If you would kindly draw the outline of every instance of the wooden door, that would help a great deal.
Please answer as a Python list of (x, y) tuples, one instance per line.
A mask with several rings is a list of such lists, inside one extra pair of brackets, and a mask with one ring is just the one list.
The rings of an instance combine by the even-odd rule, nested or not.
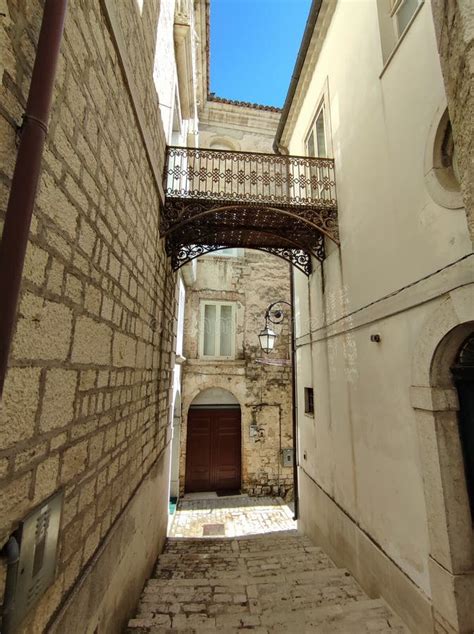
[(241, 418), (239, 409), (196, 409), (190, 408), (188, 416), (186, 456), (186, 467), (185, 492), (239, 490), (241, 485)]
[(451, 369), (457, 389), (459, 405), (458, 417), (459, 425), (459, 433), (463, 452), (466, 481), (472, 517), (474, 522), (474, 332), (465, 341), (461, 347), (454, 365)]

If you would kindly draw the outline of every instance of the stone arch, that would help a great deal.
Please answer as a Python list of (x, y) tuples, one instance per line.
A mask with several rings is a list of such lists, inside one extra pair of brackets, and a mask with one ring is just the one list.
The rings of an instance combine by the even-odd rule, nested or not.
[(199, 386), (190, 391), (189, 396), (185, 399), (186, 401), (183, 405), (183, 416), (187, 416), (190, 408), (199, 396), (207, 392), (218, 390), (222, 392), (226, 392), (230, 395), (229, 400), (229, 404), (237, 404), (241, 406), (241, 399), (237, 396), (236, 391), (226, 386), (218, 385), (222, 382), (216, 377), (209, 377), (209, 379)]
[(239, 400), (234, 395), (231, 390), (218, 387), (209, 387), (200, 391), (193, 399), (190, 404), (190, 407), (198, 405), (202, 405), (206, 404), (211, 405), (221, 405), (225, 406), (230, 405), (236, 405), (240, 406)]
[(210, 139), (209, 146), (212, 149), (224, 150), (235, 151), (240, 151), (240, 144), (232, 139), (232, 141), (227, 137), (215, 136)]
[(462, 325), (467, 337), (469, 326), (463, 326), (473, 321), (474, 284), (470, 284), (451, 291), (430, 315), (423, 325), (421, 335), (415, 344), (412, 367), (412, 386), (430, 386), (435, 379), (437, 370), (432, 373), (433, 366), (441, 360), (440, 353), (446, 360), (451, 354), (453, 360), (456, 353), (455, 346), (459, 340), (459, 346), (462, 341), (462, 335), (460, 331), (458, 335), (447, 347), (448, 339), (443, 343), (445, 336)]
[(451, 291), (428, 317), (423, 326), (414, 350), (412, 373), (412, 404), (415, 410), (430, 542), (429, 569), (435, 620), (449, 623), (453, 630), (461, 632), (472, 631), (474, 627), (474, 618), (471, 607), (474, 590), (474, 536), (464, 469), (463, 453), (459, 434), (457, 393), (450, 369), (463, 342), (474, 330), (474, 285), (470, 284)]

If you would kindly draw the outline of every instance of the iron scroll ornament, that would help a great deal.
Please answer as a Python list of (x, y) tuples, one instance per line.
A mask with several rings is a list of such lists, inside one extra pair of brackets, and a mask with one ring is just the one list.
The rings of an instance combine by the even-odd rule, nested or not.
[(282, 323), (285, 317), (285, 313), (283, 309), (275, 308), (280, 305), (287, 305), (292, 311), (292, 305), (288, 301), (284, 300), (277, 300), (269, 305), (266, 310), (264, 318), (265, 318), (265, 325), (267, 326), (269, 322), (273, 324), (277, 325)]
[[(256, 250), (263, 251), (289, 262), (296, 268), (303, 272), (308, 277), (312, 273), (311, 255), (303, 250), (292, 249), (272, 247), (255, 247)], [(184, 245), (179, 248), (171, 252), (171, 262), (173, 270), (178, 270), (187, 263), (201, 256), (224, 249), (230, 248), (227, 246), (197, 245)], [(322, 248), (325, 248), (323, 242)]]
[(242, 248), (255, 249), (273, 254), (289, 262), (307, 275), (311, 274), (311, 256), (323, 262), (325, 255), (325, 237), (339, 244), (334, 169), (333, 159), (176, 147), (169, 147), (164, 174), (165, 203), (162, 210), (160, 228), (173, 268), (177, 269), (198, 256), (225, 248)]

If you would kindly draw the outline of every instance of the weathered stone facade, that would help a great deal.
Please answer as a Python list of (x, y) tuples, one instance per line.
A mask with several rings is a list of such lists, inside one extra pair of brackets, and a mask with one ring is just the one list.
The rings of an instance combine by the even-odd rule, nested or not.
[[(242, 490), (252, 495), (280, 495), (287, 498), (292, 497), (293, 469), (281, 465), (281, 449), (292, 448), (292, 406), (289, 324), (286, 320), (281, 327), (275, 325), (275, 330), (282, 330), (272, 357), (286, 361), (285, 365), (263, 365), (256, 361), (265, 356), (260, 349), (258, 334), (263, 328), (265, 310), (271, 302), (281, 299), (289, 301), (290, 295), (289, 264), (275, 257), (257, 251), (245, 250), (240, 257), (212, 255), (201, 258), (197, 261), (196, 281), (187, 291), (184, 337), (183, 394), (183, 427), (181, 435), (180, 476), (181, 491), (185, 490), (186, 422), (191, 403), (204, 389), (219, 388), (230, 391), (240, 403), (242, 420)], [(200, 303), (205, 300), (236, 302), (236, 352), (234, 360), (208, 360), (200, 357), (199, 342), (203, 325), (200, 319)]]
[[(32, 224), (16, 330), (0, 417), (0, 547), (26, 514), (61, 486), (65, 492), (56, 580), (24, 623), (24, 631), (93, 631), (101, 621), (101, 631), (118, 631), (162, 545), (166, 531), (166, 496), (170, 382), (172, 362), (175, 281), (159, 233), (160, 192), (165, 142), (153, 79), (155, 35), (160, 1), (147, 1), (141, 16), (137, 4), (104, 2), (73, 2), (69, 4), (38, 197)], [(3, 70), (0, 103), (1, 154), (0, 175), (1, 207), (4, 211), (16, 154), (15, 136), (25, 105), (43, 7), (42, 1), (2, 1), (1, 57)]]
[(457, 154), (457, 164), (471, 238), (474, 242), (474, 94), (473, 88), (474, 76), (474, 14), (472, 4), (469, 0), (460, 0), (455, 2), (450, 0), (432, 0), (432, 8), (441, 65)]

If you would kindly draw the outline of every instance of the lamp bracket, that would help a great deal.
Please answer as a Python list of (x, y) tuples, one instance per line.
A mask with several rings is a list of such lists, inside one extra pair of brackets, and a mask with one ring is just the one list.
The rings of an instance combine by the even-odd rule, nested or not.
[(278, 300), (278, 301), (271, 303), (268, 307), (265, 313), (265, 322), (266, 326), (269, 322), (273, 324), (280, 324), (283, 320), (285, 316), (284, 310), (277, 307), (283, 304), (289, 306), (291, 311), (292, 307), (290, 303), (284, 300)]

